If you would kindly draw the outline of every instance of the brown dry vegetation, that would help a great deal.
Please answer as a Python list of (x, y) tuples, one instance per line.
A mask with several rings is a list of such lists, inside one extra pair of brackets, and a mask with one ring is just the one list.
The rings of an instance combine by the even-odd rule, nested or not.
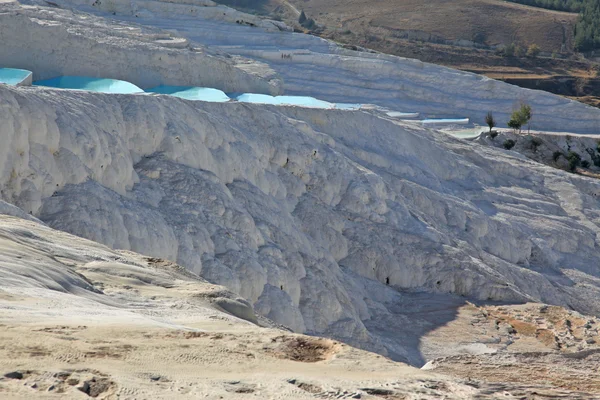
[(404, 38), (406, 31), (420, 32), (447, 40), (471, 40), (475, 39), (488, 45), (508, 44), (514, 42), (525, 44), (537, 43), (543, 51), (567, 51), (572, 50), (573, 24), (577, 18), (576, 14), (552, 11), (495, 0), (369, 0), (290, 0), (297, 9), (304, 9), (307, 15), (314, 18), (329, 30), (349, 30), (358, 36), (375, 36), (388, 39), (397, 37)]

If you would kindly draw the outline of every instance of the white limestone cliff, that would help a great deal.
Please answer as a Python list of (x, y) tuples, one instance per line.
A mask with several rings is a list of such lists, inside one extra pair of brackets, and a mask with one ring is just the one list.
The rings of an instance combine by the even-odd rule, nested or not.
[(170, 259), (246, 297), (260, 313), (297, 331), (327, 335), (418, 364), (400, 338), (389, 339), (405, 320), (393, 318), (404, 298), (400, 290), (424, 290), (462, 295), (484, 300), (539, 301), (567, 306), (590, 313), (599, 312), (597, 217), (599, 182), (537, 164), (517, 154), (461, 141), (439, 133), (362, 112), (308, 109), (232, 103), (213, 104), (160, 96), (113, 95), (32, 88), (0, 88), (2, 129), (1, 197), (38, 217), (50, 226), (118, 248)]

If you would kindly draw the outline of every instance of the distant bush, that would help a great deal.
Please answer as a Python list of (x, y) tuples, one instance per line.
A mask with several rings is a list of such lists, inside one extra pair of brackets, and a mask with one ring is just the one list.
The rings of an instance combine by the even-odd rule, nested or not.
[(522, 57), (526, 54), (526, 50), (522, 47), (520, 45), (516, 45), (514, 51), (514, 56), (517, 57)]
[(589, 168), (590, 166), (590, 162), (586, 160), (582, 160), (584, 161), (581, 161), (581, 166), (584, 168)]
[(515, 146), (516, 142), (514, 140), (508, 139), (504, 141), (503, 146), (505, 149), (509, 150), (511, 149)]
[(493, 140), (494, 139), (498, 136), (498, 131), (492, 131), (490, 132), (490, 136)]
[(562, 157), (563, 153), (559, 151), (555, 151), (553, 154), (553, 159), (556, 163), (560, 157), (561, 155)]
[(487, 41), (487, 36), (485, 32), (479, 31), (481, 32), (477, 32), (473, 35), (472, 40), (475, 43), (485, 45)]
[(302, 24), (303, 27), (310, 30), (314, 29), (316, 26), (316, 22), (311, 18), (307, 18), (305, 22), (303, 23)]
[(539, 54), (541, 50), (537, 44), (532, 44), (528, 47), (527, 52), (527, 56), (529, 57), (536, 58)]
[(577, 153), (573, 151), (569, 151), (566, 157), (569, 163), (569, 168), (571, 171), (575, 171), (577, 167), (581, 164), (581, 156)]
[(536, 7), (543, 8), (560, 11), (574, 12), (578, 12), (582, 10), (584, 3), (588, 0), (507, 0), (512, 2), (526, 5)]
[(506, 45), (503, 50), (503, 55), (506, 57), (514, 57), (515, 55), (515, 44), (513, 43)]

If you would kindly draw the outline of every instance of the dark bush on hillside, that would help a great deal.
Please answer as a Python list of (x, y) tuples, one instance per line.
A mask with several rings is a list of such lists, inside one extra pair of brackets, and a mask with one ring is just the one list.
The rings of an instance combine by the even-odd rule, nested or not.
[(507, 139), (503, 144), (503, 147), (508, 150), (512, 149), (515, 145), (516, 143), (515, 141), (511, 139)]
[(531, 146), (534, 151), (537, 151), (537, 148), (541, 145), (543, 144), (543, 140), (537, 137), (533, 137), (531, 140)]
[(581, 156), (577, 153), (573, 151), (569, 151), (566, 157), (569, 163), (569, 168), (571, 171), (575, 171), (578, 166), (580, 166), (581, 162)]

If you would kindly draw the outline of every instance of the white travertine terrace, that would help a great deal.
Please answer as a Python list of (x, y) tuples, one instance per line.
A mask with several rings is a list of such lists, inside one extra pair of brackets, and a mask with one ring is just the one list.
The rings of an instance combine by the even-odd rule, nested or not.
[[(88, 11), (108, 13), (109, 17), (129, 22), (176, 32), (194, 43), (200, 43), (234, 54), (246, 56), (268, 64), (283, 78), (285, 94), (311, 96), (334, 103), (372, 103), (402, 112), (419, 112), (423, 118), (468, 118), (473, 122), (483, 125), (486, 112), (493, 111), (500, 124), (504, 125), (513, 109), (522, 101), (530, 103), (534, 111), (533, 128), (541, 130), (593, 134), (600, 133), (600, 110), (547, 92), (524, 89), (482, 76), (422, 62), (384, 54), (353, 51), (342, 48), (334, 43), (315, 36), (274, 30), (272, 21), (256, 22), (257, 27), (225, 22), (232, 20), (216, 16), (223, 7), (201, 7), (192, 15), (182, 4), (193, 6), (196, 2), (175, 3), (139, 0), (135, 1), (113, 0), (106, 3), (93, 0), (56, 0), (61, 6), (78, 8)], [(115, 15), (106, 7), (119, 7)], [(235, 20), (244, 20), (244, 15), (238, 15)], [(226, 14), (239, 12), (230, 9)]]
[[(406, 291), (462, 295), (482, 300), (537, 301), (566, 306), (587, 313), (600, 313), (599, 182), (535, 163), (516, 153), (471, 143), (369, 111), (328, 110), (251, 104), (194, 102), (168, 96), (116, 95), (37, 88), (0, 87), (0, 197), (55, 228), (113, 247), (169, 259), (243, 296), (260, 313), (299, 332), (326, 335), (415, 364), (423, 362), (399, 335), (409, 322), (402, 314)], [(56, 9), (10, 5), (0, 9), (0, 63), (33, 70), (38, 79), (55, 74), (97, 75), (128, 80), (144, 87), (159, 84), (207, 86), (228, 90), (274, 93), (281, 90), (281, 83), (267, 66), (264, 74), (252, 72), (262, 65), (248, 60), (245, 69), (218, 52), (167, 49), (148, 40), (148, 33), (90, 16)], [(578, 132), (596, 130), (600, 111), (545, 93), (520, 89), (480, 77), (422, 63), (383, 56), (327, 54), (311, 54), (286, 68), (272, 61), (292, 93), (313, 95), (324, 100), (367, 103), (378, 99), (387, 107), (413, 101), (410, 111), (481, 116), (490, 108), (504, 112), (520, 97), (529, 100), (535, 111), (536, 125)], [(19, 213), (18, 209), (3, 205), (2, 212)], [(117, 26), (131, 33), (114, 34)], [(332, 79), (327, 85), (315, 78)], [(272, 33), (284, 41), (283, 33)]]

